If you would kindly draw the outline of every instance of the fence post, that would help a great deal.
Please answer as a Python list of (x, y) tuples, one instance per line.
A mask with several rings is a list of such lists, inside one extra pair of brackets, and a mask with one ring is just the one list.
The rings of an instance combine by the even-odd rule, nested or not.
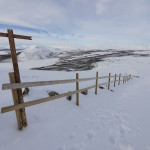
[[(17, 57), (15, 43), (13, 34), (13, 30), (9, 30), (8, 28), (7, 32), (8, 30), (8, 36), (10, 48), (12, 59), (12, 60), (14, 71), (15, 82), (17, 83), (21, 83), (19, 69)], [(25, 109), (21, 109), (21, 113), (23, 125), (25, 127), (27, 126), (27, 122), (26, 117)], [(24, 103), (22, 91), (22, 89), (17, 89), (17, 91), (18, 99), (19, 103)]]
[[(22, 130), (23, 126), (22, 121), (21, 110), (16, 110), (15, 113), (16, 111), (16, 115), (18, 127), (19, 130)], [(13, 102), (14, 100), (14, 105), (19, 104), (18, 96), (17, 91), (16, 89), (12, 89), (11, 92), (12, 90)], [(13, 73), (9, 73), (10, 84), (11, 83), (16, 83), (15, 80), (14, 73), (12, 72)]]
[(125, 76), (125, 84), (127, 81), (127, 73)]
[(110, 88), (110, 83), (111, 73), (109, 73), (108, 84), (108, 91)]
[(129, 81), (130, 79), (131, 73), (129, 76)]
[(128, 82), (129, 80), (129, 74), (128, 76)]
[(126, 75), (124, 75), (124, 84), (126, 81)]
[(116, 84), (116, 77), (117, 75), (115, 73), (114, 84), (114, 88)]
[(98, 81), (98, 72), (96, 72), (96, 81), (95, 90), (95, 94), (97, 94)]
[[(76, 104), (78, 107), (79, 103), (79, 93), (76, 93)], [(79, 82), (77, 80), (76, 85), (76, 91), (79, 90)], [(76, 79), (79, 79), (79, 76), (77, 72), (76, 75)]]
[(126, 75), (124, 75), (124, 83), (126, 83)]
[(118, 85), (120, 85), (120, 82), (121, 74), (119, 74), (119, 78)]

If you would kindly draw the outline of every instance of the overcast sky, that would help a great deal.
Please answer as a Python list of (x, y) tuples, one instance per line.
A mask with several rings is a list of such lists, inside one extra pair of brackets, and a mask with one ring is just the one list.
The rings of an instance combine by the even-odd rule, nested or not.
[[(0, 0), (0, 32), (7, 32), (6, 28), (11, 28), (15, 30), (15, 33), (33, 35), (33, 41), (29, 44), (50, 45), (55, 45), (59, 44), (70, 45), (132, 45), (137, 46), (150, 47), (150, 0)], [(7, 42), (6, 39), (0, 38), (0, 42), (3, 44)]]

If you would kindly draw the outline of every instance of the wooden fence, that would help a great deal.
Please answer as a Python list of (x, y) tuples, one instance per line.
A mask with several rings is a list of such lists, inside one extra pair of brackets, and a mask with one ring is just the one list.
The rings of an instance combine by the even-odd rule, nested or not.
[[(108, 76), (104, 76), (100, 77), (98, 76), (98, 72), (96, 72), (96, 77), (87, 78), (83, 78), (79, 79), (79, 75), (80, 74), (76, 73), (76, 79), (60, 80), (47, 81), (29, 82), (15, 83), (14, 73), (9, 73), (10, 83), (4, 84), (2, 86), (2, 90), (12, 90), (12, 94), (14, 103), (14, 105), (9, 106), (1, 108), (1, 113), (4, 113), (16, 110), (16, 116), (18, 124), (18, 128), (20, 131), (23, 127), (23, 125), (21, 123), (23, 118), (22, 118), (20, 114), (20, 110), (24, 109), (25, 111), (25, 108), (31, 106), (46, 102), (53, 100), (55, 100), (63, 97), (70, 96), (74, 94), (76, 94), (76, 104), (78, 107), (79, 103), (79, 93), (85, 91), (85, 90), (89, 90), (93, 88), (95, 88), (95, 94), (97, 94), (97, 90), (99, 86), (106, 85), (107, 85), (109, 91), (111, 83), (113, 83), (114, 88), (115, 87), (117, 83), (119, 86), (122, 81), (124, 83), (131, 79), (131, 75), (132, 74), (128, 75), (121, 76), (121, 74), (118, 75), (116, 74), (112, 76), (110, 72)], [(56, 96), (48, 97), (31, 101), (29, 102), (25, 102), (19, 103), (17, 89), (21, 89), (27, 87), (45, 86), (48, 85), (65, 84), (69, 84), (67, 83), (76, 83), (76, 90), (74, 91), (69, 92), (61, 94)], [(92, 81), (90, 80), (95, 80), (95, 84), (85, 88), (81, 89), (79, 89), (79, 82)], [(108, 79), (108, 81), (103, 83), (99, 83), (100, 78), (101, 79)], [(113, 81), (110, 80), (113, 79)]]
[[(112, 76), (111, 75), (109, 72), (109, 76), (105, 76), (101, 77), (98, 76), (98, 72), (96, 73), (96, 77), (89, 78), (85, 78), (79, 79), (79, 76), (77, 72), (76, 77), (76, 79), (62, 80), (49, 81), (31, 82), (22, 82), (21, 84), (21, 80), (19, 70), (18, 62), (16, 52), (15, 42), (15, 38), (19, 39), (32, 40), (32, 36), (17, 35), (13, 33), (13, 30), (9, 29), (8, 28), (7, 33), (1, 33), (0, 31), (0, 37), (8, 37), (12, 59), (13, 67), (14, 72), (9, 74), (10, 83), (2, 85), (2, 89), (5, 90), (11, 89), (14, 103), (14, 105), (9, 106), (1, 108), (1, 113), (5, 113), (10, 111), (14, 111), (15, 109), (18, 126), (18, 129), (21, 130), (22, 128), (27, 126), (27, 122), (25, 108), (30, 106), (46, 102), (71, 95), (76, 94), (76, 105), (79, 105), (79, 94), (80, 92), (94, 88), (95, 88), (95, 94), (97, 94), (97, 90), (98, 86), (104, 85), (108, 85), (108, 91), (110, 88), (110, 84), (113, 83), (115, 88), (117, 81), (119, 86), (121, 81), (123, 81), (123, 83), (127, 82), (130, 78), (131, 80), (131, 75), (132, 74), (128, 75), (121, 76), (121, 74)], [(68, 83), (76, 83), (76, 90), (74, 91), (69, 92), (65, 93), (55, 96), (45, 98), (31, 101), (29, 102), (24, 102), (23, 98), (22, 89), (22, 88), (29, 87), (41, 86), (52, 85), (61, 84), (65, 84)], [(89, 80), (95, 80), (96, 83), (93, 85), (86, 88), (80, 89), (79, 88), (79, 82), (87, 81), (91, 81)], [(108, 81), (103, 83), (98, 84), (100, 79), (108, 79)], [(113, 81), (111, 81), (111, 78), (113, 78)]]

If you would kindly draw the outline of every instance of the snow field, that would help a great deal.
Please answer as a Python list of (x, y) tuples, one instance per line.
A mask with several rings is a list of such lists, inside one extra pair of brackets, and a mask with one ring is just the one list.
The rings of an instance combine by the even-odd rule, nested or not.
[[(76, 99), (74, 94), (71, 102), (63, 98), (26, 108), (28, 127), (23, 129), (23, 131), (18, 131), (14, 112), (10, 112), (5, 114), (0, 115), (0, 150), (10, 150), (8, 149), (17, 150), (20, 146), (22, 150), (30, 149), (42, 150), (40, 149), (49, 150), (111, 150), (149, 150), (150, 146), (149, 142), (150, 136), (149, 128), (150, 124), (149, 111), (150, 106), (149, 97), (150, 88), (149, 67), (150, 62), (148, 57), (139, 58), (129, 57), (123, 57), (121, 58), (112, 58), (98, 64), (97, 65), (98, 67), (90, 71), (83, 71), (79, 72), (79, 78), (92, 77), (96, 76), (96, 71), (99, 71), (99, 76), (108, 75), (108, 72), (120, 74), (129, 73), (140, 76), (140, 78), (135, 78), (126, 82), (128, 83), (118, 85), (114, 88), (112, 83), (110, 88), (115, 92), (108, 91), (106, 86), (103, 90), (98, 88), (98, 95), (94, 95), (94, 89), (89, 90), (87, 96), (80, 94), (79, 97), (80, 104), (78, 108), (75, 104)], [(19, 63), (22, 81), (34, 81), (51, 80), (70, 79), (75, 78), (75, 72), (36, 71), (28, 69), (36, 65), (42, 66), (42, 64), (54, 62), (55, 60), (44, 59), (37, 61), (27, 61)], [(27, 101), (49, 96), (47, 94), (47, 90), (54, 90), (62, 93), (75, 90), (75, 82), (74, 84), (56, 85), (52, 86), (36, 87), (30, 88), (31, 93), (23, 99)], [(0, 70), (1, 74), (0, 82), (1, 84), (9, 82), (8, 77), (8, 72), (12, 71), (12, 67), (10, 63), (0, 63)], [(12, 103), (11, 91), (0, 91), (1, 96), (0, 105), (2, 107), (14, 104)], [(95, 84), (94, 80), (89, 82), (83, 82), (79, 83), (79, 88), (87, 87), (87, 86)], [(103, 81), (99, 81), (100, 84)]]

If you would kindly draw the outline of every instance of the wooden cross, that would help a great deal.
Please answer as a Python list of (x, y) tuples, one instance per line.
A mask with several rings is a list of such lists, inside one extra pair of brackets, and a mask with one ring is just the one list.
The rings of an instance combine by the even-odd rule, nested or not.
[[(16, 51), (15, 42), (14, 38), (21, 39), (32, 40), (32, 37), (28, 36), (19, 35), (13, 34), (13, 30), (9, 29), (6, 31), (9, 33), (1, 33), (0, 31), (0, 36), (3, 37), (8, 37), (10, 48), (12, 59), (13, 66), (14, 72), (14, 73), (9, 74), (10, 80), (11, 82), (20, 83), (21, 83), (21, 81), (20, 76), (18, 63)], [(26, 117), (25, 109), (21, 109), (18, 111), (16, 111), (16, 115), (18, 124), (18, 129), (21, 130), (22, 128), (27, 126), (27, 122)], [(22, 91), (22, 89), (18, 89), (16, 90), (12, 90), (13, 97), (15, 105), (17, 102), (18, 104), (23, 103), (24, 103)]]

